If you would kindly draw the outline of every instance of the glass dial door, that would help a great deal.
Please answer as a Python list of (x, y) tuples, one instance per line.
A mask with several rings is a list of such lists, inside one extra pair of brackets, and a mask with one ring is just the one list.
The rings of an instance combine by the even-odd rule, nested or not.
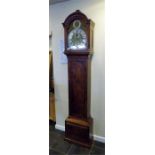
[(68, 36), (68, 49), (74, 50), (83, 49), (87, 48), (87, 37), (85, 32), (81, 27), (81, 22), (79, 20), (75, 20), (73, 23), (73, 28), (70, 32)]

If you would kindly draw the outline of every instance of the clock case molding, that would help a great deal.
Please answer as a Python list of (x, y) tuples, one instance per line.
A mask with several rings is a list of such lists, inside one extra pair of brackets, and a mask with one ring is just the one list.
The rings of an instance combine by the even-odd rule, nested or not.
[[(65, 140), (73, 143), (81, 145), (87, 147), (91, 147), (93, 140), (92, 134), (93, 132), (93, 120), (90, 113), (90, 105), (91, 83), (91, 59), (93, 52), (93, 33), (94, 25), (95, 25), (93, 21), (87, 18), (88, 17), (78, 10), (73, 13), (69, 15), (66, 19), (63, 24), (64, 29), (65, 49), (64, 53), (67, 55), (68, 61), (68, 70), (69, 92), (69, 115), (67, 119), (65, 121)], [(87, 47), (84, 49), (75, 49), (77, 50), (68, 49), (68, 39), (69, 29), (74, 20), (80, 20), (82, 24), (84, 22), (86, 27), (85, 27), (87, 39)]]

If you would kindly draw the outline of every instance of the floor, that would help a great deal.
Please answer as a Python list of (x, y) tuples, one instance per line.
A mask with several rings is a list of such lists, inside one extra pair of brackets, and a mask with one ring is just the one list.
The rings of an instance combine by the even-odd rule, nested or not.
[(65, 141), (64, 140), (64, 132), (60, 131), (55, 129), (55, 124), (52, 122), (50, 122), (49, 137), (49, 155), (105, 155), (105, 145), (104, 143), (96, 142), (96, 140), (90, 149), (86, 148), (76, 145), (69, 143)]

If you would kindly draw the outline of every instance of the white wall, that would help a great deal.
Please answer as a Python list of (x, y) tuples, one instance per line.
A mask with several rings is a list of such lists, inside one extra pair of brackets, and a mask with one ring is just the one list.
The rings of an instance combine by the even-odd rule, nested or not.
[(104, 20), (104, 0), (70, 0), (72, 1), (65, 2), (50, 6), (50, 30), (53, 34), (52, 43), (52, 47), (54, 59), (54, 72), (56, 103), (56, 121), (57, 125), (64, 126), (65, 120), (68, 115), (68, 81), (67, 68), (67, 64), (61, 64), (59, 60), (59, 42), (62, 38), (64, 41), (64, 33), (62, 24), (67, 16), (71, 13), (78, 9), (88, 16), (88, 18), (92, 19), (95, 23), (94, 36), (94, 54), (92, 59), (92, 63), (91, 88), (92, 86), (91, 93), (91, 113), (94, 120), (94, 134), (98, 136), (105, 137), (105, 74), (105, 47), (104, 38), (105, 34), (104, 31), (105, 27)]

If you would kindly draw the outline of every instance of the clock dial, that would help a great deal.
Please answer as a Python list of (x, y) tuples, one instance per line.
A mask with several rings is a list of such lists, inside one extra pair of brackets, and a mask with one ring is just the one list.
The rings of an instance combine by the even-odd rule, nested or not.
[(81, 22), (79, 20), (75, 20), (73, 23), (73, 28), (70, 32), (68, 36), (68, 49), (75, 50), (79, 49), (83, 49), (87, 48), (87, 37), (85, 32), (81, 27)]

